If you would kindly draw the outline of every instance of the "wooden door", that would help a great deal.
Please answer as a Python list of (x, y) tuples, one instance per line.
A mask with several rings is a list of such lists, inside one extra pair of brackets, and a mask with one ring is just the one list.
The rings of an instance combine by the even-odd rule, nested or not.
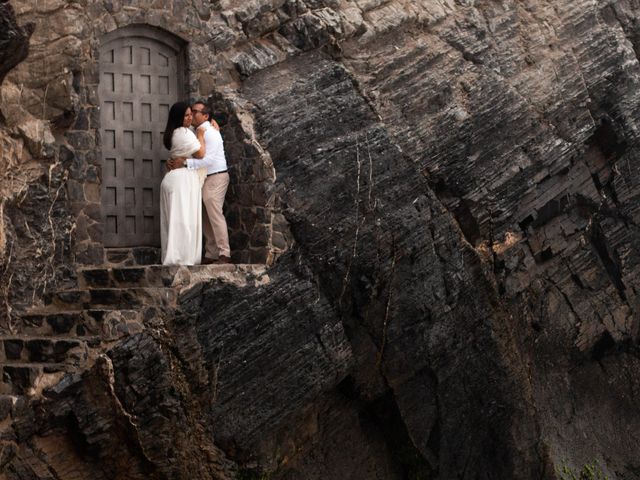
[(104, 226), (103, 243), (105, 247), (146, 246), (160, 246), (159, 189), (168, 153), (162, 144), (162, 136), (170, 106), (181, 97), (181, 52), (174, 47), (158, 39), (138, 35), (134, 31), (102, 43), (100, 51), (100, 83), (99, 87), (102, 154), (102, 207)]

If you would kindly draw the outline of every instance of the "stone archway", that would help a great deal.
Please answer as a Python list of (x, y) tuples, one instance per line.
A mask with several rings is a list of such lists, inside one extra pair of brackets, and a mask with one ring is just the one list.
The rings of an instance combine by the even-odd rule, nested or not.
[(99, 94), (100, 100), (101, 167), (102, 173), (101, 202), (104, 247), (160, 246), (159, 213), (159, 189), (167, 153), (161, 143), (170, 105), (185, 97), (185, 42), (166, 31), (143, 25), (131, 25), (106, 34), (101, 39), (99, 64), (100, 72)]

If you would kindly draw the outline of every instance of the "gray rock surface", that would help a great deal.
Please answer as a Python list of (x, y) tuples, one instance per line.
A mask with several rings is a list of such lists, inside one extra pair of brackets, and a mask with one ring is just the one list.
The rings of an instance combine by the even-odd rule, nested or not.
[[(230, 118), (223, 132), (238, 179), (230, 193), (234, 242), (260, 249), (242, 258), (269, 260), (265, 245), (277, 245), (277, 260), (268, 270), (269, 282), (257, 282), (247, 269), (246, 282), (184, 274), (197, 281), (160, 315), (143, 318), (144, 328), (113, 340), (87, 370), (68, 375), (36, 397), (12, 396), (0, 399), (2, 423), (0, 469), (7, 479), (168, 478), (380, 479), (554, 479), (564, 466), (576, 472), (595, 461), (610, 479), (639, 479), (638, 253), (638, 174), (640, 7), (637, 1), (331, 0), (270, 0), (199, 2), (173, 1), (159, 7), (153, 2), (80, 2), (61, 9), (63, 2), (17, 2), (17, 24), (42, 24), (49, 14), (58, 20), (51, 33), (36, 29), (36, 51), (8, 74), (2, 87), (3, 151), (0, 180), (4, 195), (2, 232), (3, 294), (11, 328), (27, 328), (14, 313), (46, 291), (60, 299), (74, 291), (76, 261), (103, 257), (99, 241), (99, 168), (93, 119), (96, 74), (90, 53), (100, 33), (133, 23), (148, 23), (191, 40), (189, 84)], [(135, 278), (84, 269), (79, 281), (137, 286)], [(53, 138), (33, 136), (34, 126), (49, 123)], [(23, 355), (15, 340), (2, 346), (7, 357)], [(56, 68), (44, 72), (37, 63), (48, 54)], [(37, 123), (14, 114), (21, 101)], [(45, 283), (34, 272), (46, 258)], [(127, 264), (127, 255), (115, 251), (112, 262)], [(21, 164), (18, 184), (10, 174)]]

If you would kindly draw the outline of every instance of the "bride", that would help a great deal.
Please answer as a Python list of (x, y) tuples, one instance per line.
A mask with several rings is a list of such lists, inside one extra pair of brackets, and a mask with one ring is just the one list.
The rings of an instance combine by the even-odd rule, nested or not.
[[(201, 183), (203, 176), (201, 172), (184, 168), (178, 168), (168, 172), (161, 183), (160, 204), (161, 248), (163, 265), (195, 265), (201, 263), (202, 239), (202, 216)], [(204, 131), (198, 129), (195, 135), (189, 128), (192, 120), (191, 108), (187, 102), (178, 102), (171, 107), (163, 138), (163, 144), (170, 152), (170, 158), (187, 157), (202, 158), (205, 152)]]

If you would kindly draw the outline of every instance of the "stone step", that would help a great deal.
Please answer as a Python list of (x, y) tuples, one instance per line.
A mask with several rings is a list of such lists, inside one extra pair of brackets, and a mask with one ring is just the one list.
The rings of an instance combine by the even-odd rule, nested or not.
[(168, 307), (175, 306), (178, 294), (174, 288), (139, 288), (107, 288), (79, 289), (59, 291), (49, 295), (45, 299), (45, 304), (62, 309), (71, 310), (106, 309), (112, 310), (121, 309), (125, 310), (149, 306)]
[(3, 336), (0, 339), (2, 350), (0, 357), (0, 365), (25, 363), (62, 364), (78, 365), (87, 359), (87, 346), (98, 346), (101, 340), (97, 337), (81, 339), (74, 337), (59, 337), (55, 338), (49, 337)]
[(104, 251), (104, 261), (106, 265), (115, 266), (125, 266), (154, 265), (160, 264), (161, 259), (161, 253), (160, 248), (152, 247), (129, 247), (127, 248), (106, 248)]
[(50, 363), (34, 362), (32, 363), (5, 363), (0, 365), (0, 369), (2, 377), (0, 384), (0, 394), (7, 395), (33, 395), (35, 391), (54, 384), (58, 382), (71, 367), (63, 363)]
[(82, 268), (78, 270), (78, 282), (80, 288), (107, 288), (130, 287), (154, 287), (159, 288), (178, 287), (183, 288), (198, 282), (214, 279), (226, 280), (236, 283), (264, 275), (266, 269), (265, 265), (250, 265), (220, 264), (222, 265), (170, 266), (152, 265), (154, 266)]
[(54, 305), (44, 308), (35, 309), (21, 315), (18, 324), (16, 333), (21, 335), (46, 336), (56, 337), (62, 335), (76, 336), (80, 338), (95, 336), (107, 340), (111, 340), (135, 333), (141, 330), (145, 320), (150, 320), (159, 313), (156, 307), (147, 307), (136, 310), (86, 309), (82, 310), (62, 311)]

